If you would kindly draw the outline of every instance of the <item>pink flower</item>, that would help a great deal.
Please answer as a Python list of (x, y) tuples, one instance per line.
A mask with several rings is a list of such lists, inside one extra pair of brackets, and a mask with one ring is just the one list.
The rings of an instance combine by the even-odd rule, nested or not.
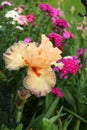
[(13, 6), (13, 3), (9, 1), (3, 1), (2, 3), (1, 1), (1, 6), (7, 6), (5, 5), (12, 6)]
[(81, 56), (85, 53), (84, 52), (83, 48), (79, 48), (77, 52), (79, 56)]
[(86, 49), (85, 47), (84, 52), (87, 52), (87, 48)]
[(63, 95), (59, 88), (52, 88), (52, 94), (54, 94), (61, 98), (63, 98)]
[(26, 26), (28, 23), (28, 21), (25, 15), (20, 15), (20, 17), (18, 19), (18, 23), (21, 25)]
[(83, 24), (81, 23), (79, 23), (77, 27), (77, 30), (82, 30), (83, 28)]
[(35, 16), (33, 14), (29, 14), (26, 16), (29, 23), (33, 22), (35, 20)]
[(66, 28), (70, 27), (69, 23), (64, 19), (57, 19), (53, 17), (52, 20), (52, 21), (54, 25), (54, 26), (58, 26), (61, 27)]
[(13, 9), (19, 13), (17, 14), (21, 14), (23, 12), (23, 8), (19, 7)]
[(32, 41), (31, 38), (28, 37), (24, 39), (24, 42), (29, 43)]
[(63, 38), (65, 39), (74, 38), (74, 34), (73, 34), (65, 29), (64, 28)]

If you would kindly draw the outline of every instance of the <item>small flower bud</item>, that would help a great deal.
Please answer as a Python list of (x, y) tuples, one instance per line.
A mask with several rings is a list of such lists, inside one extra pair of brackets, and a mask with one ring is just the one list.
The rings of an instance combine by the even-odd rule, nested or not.
[(29, 90), (25, 89), (26, 88), (22, 88), (18, 90), (16, 101), (18, 107), (22, 107), (26, 101), (31, 95), (30, 96)]

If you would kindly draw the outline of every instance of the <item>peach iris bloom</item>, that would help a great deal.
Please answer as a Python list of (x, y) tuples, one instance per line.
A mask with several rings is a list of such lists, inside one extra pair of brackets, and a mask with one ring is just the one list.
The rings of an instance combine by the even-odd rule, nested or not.
[(30, 92), (38, 97), (43, 96), (44, 96), (51, 91), (52, 87), (54, 87), (56, 83), (56, 78), (55, 73), (51, 67), (51, 65), (55, 63), (57, 61), (61, 59), (61, 52), (57, 47), (53, 47), (52, 43), (49, 40), (45, 35), (42, 35), (42, 38), (41, 43), (38, 47), (37, 44), (35, 42), (27, 44), (25, 42), (21, 41), (20, 41), (17, 43), (16, 43), (9, 48), (7, 50), (3, 55), (5, 61), (6, 67), (7, 69), (12, 70), (16, 70), (24, 66), (28, 67), (27, 68), (27, 75), (24, 79), (23, 83), (25, 88), (29, 89)]

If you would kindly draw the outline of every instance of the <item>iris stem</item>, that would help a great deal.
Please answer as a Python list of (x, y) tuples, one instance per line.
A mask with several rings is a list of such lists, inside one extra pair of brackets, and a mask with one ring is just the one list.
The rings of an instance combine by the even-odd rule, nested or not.
[(16, 119), (17, 124), (19, 124), (21, 120), (22, 117), (23, 107), (19, 109), (18, 107)]

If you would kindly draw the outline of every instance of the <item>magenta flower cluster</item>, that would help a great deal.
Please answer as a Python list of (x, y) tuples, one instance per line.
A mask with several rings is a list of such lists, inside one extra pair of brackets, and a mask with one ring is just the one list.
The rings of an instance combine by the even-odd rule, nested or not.
[(42, 3), (44, 4), (39, 4), (39, 6), (38, 6), (42, 11), (46, 12), (52, 17), (62, 16), (62, 15), (61, 11), (57, 9), (52, 7), (48, 4)]
[(71, 26), (69, 24), (65, 19), (61, 18), (54, 18), (53, 16), (52, 21), (53, 25), (56, 26), (64, 28), (67, 28)]
[(69, 23), (64, 19), (60, 16), (62, 16), (62, 12), (59, 10), (50, 6), (49, 4), (42, 3), (41, 5), (40, 3), (38, 7), (44, 12), (50, 16), (54, 31), (54, 32), (49, 33), (48, 38), (49, 36), (49, 38), (54, 44), (54, 46), (58, 47), (62, 52), (63, 50), (63, 46), (67, 45), (65, 40), (72, 38), (74, 38), (74, 34), (66, 30), (69, 26), (70, 27)]
[(51, 15), (52, 22), (54, 26), (60, 26), (58, 27), (68, 28), (70, 26), (68, 22), (64, 19), (60, 18), (62, 16), (62, 12), (61, 11), (57, 9), (52, 7), (48, 4), (42, 3), (44, 4), (39, 4), (39, 6), (38, 7), (43, 11), (49, 14), (50, 17)]
[(49, 39), (54, 42), (54, 45), (59, 48), (62, 47), (62, 43), (63, 37), (62, 36), (58, 34), (53, 32), (54, 33), (50, 33), (48, 36)]
[(63, 46), (64, 46), (63, 42), (65, 39), (74, 38), (74, 33), (73, 35), (70, 31), (69, 33), (66, 29), (64, 29), (63, 36), (60, 35), (60, 34), (53, 32), (48, 35), (48, 38), (55, 44), (53, 45), (57, 47), (61, 50), (63, 50)]
[(49, 4), (43, 3), (44, 4), (39, 4), (38, 8), (39, 7), (42, 11), (50, 12), (51, 6)]
[(82, 67), (80, 59), (76, 56), (71, 56), (73, 57), (69, 56), (67, 57), (65, 57), (59, 62), (63, 63), (63, 66), (61, 70), (57, 67), (52, 68), (55, 69), (53, 70), (59, 72), (59, 75), (60, 79), (64, 78), (68, 78), (68, 76), (69, 74), (76, 75), (77, 73), (80, 69)]
[(26, 16), (29, 23), (33, 22), (35, 20), (35, 16), (33, 14), (29, 14)]
[(70, 57), (71, 58), (67, 57), (69, 58), (64, 58), (63, 57), (62, 62), (64, 65), (61, 71), (63, 75), (66, 75), (70, 73), (74, 75), (79, 71), (79, 67), (78, 64), (74, 58)]

